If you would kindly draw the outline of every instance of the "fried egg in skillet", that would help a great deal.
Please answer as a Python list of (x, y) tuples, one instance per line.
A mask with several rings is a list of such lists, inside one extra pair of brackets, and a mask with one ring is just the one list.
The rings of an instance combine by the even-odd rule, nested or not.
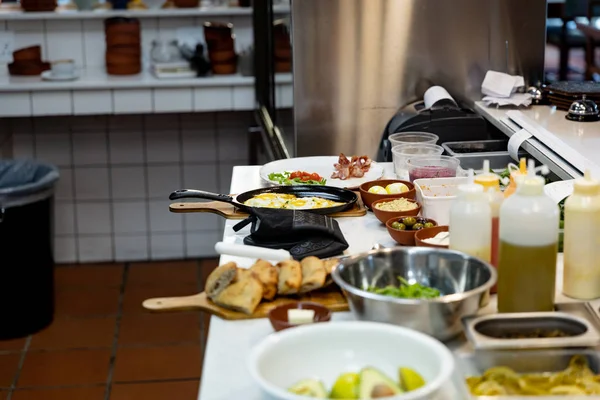
[(296, 197), (295, 195), (274, 193), (264, 193), (255, 196), (245, 201), (243, 205), (254, 207), (288, 209), (295, 209), (299, 210), (323, 208), (327, 208), (344, 205), (346, 203), (337, 202), (318, 197)]

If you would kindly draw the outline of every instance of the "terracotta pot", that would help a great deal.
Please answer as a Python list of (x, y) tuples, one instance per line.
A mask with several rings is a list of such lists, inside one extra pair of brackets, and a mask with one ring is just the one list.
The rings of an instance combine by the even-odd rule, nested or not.
[(227, 50), (223, 51), (209, 51), (209, 58), (212, 64), (213, 63), (231, 63), (236, 61), (237, 57), (236, 53), (232, 50)]
[(235, 43), (233, 38), (229, 36), (229, 38), (206, 40), (208, 51), (235, 51)]
[(235, 63), (231, 63), (229, 64), (212, 64), (212, 71), (214, 75), (226, 75), (235, 74), (237, 71), (237, 64)]
[(291, 72), (292, 70), (292, 65), (291, 61), (276, 61), (275, 64), (275, 72), (278, 73), (284, 73)]
[(111, 46), (107, 48), (107, 53), (113, 54), (126, 55), (130, 55), (140, 57), (141, 55), (141, 47), (139, 46), (123, 45), (118, 45), (114, 46)]
[(116, 64), (125, 65), (136, 65), (142, 62), (139, 55), (123, 54), (117, 54), (108, 52), (105, 57), (106, 63), (111, 64), (118, 65)]
[(135, 19), (136, 18), (118, 17), (112, 17), (104, 20), (104, 23), (105, 29), (113, 25), (127, 25), (127, 24), (140, 26), (139, 20)]
[(123, 34), (127, 34), (136, 35), (140, 36), (140, 28), (139, 24), (127, 23), (125, 24), (112, 24), (105, 27), (105, 33), (107, 37), (109, 36)]
[(41, 60), (41, 46), (32, 46), (20, 49), (13, 52), (13, 59), (15, 63), (21, 61), (34, 61), (39, 63)]
[(10, 75), (21, 76), (36, 76), (41, 74), (42, 72), (50, 69), (50, 63), (44, 62), (35, 63), (33, 62), (13, 62), (8, 65)]
[(199, 0), (174, 0), (174, 3), (177, 8), (192, 8), (199, 7)]
[(290, 47), (286, 48), (278, 48), (276, 47), (274, 51), (275, 57), (277, 60), (286, 61), (290, 62), (292, 55), (292, 51)]
[(123, 34), (119, 34), (121, 35), (107, 36), (106, 41), (107, 47), (123, 45), (128, 45), (136, 47), (140, 47), (141, 39), (139, 35)]
[(224, 39), (231, 38), (233, 33), (233, 24), (229, 23), (205, 22), (203, 26), (204, 26), (204, 31), (205, 39), (207, 42), (214, 40), (220, 40)]
[(107, 64), (106, 67), (107, 73), (111, 75), (133, 75), (137, 74), (141, 72), (141, 63), (139, 64), (126, 65), (118, 64)]

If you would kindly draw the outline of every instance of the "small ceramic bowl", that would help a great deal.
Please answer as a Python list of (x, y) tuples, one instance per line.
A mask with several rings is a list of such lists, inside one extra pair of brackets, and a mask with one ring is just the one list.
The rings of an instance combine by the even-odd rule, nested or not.
[(424, 247), (441, 248), (446, 249), (450, 246), (437, 245), (428, 243), (422, 240), (433, 238), (438, 234), (442, 232), (449, 232), (449, 226), (445, 225), (441, 225), (443, 226), (438, 226), (430, 228), (425, 228), (416, 232), (415, 237), (415, 245)]
[[(415, 199), (416, 193), (414, 185), (410, 182), (402, 180), (390, 179), (385, 180), (376, 180), (363, 183), (359, 188), (362, 200), (366, 207), (371, 208), (373, 202), (377, 200), (384, 199), (404, 198), (411, 199)], [(384, 188), (388, 185), (394, 183), (402, 183), (406, 185), (409, 189), (407, 192), (395, 194), (381, 194), (369, 193), (368, 190), (372, 187), (378, 185)]]
[[(389, 233), (392, 238), (398, 243), (402, 245), (411, 246), (415, 246), (415, 234), (419, 231), (411, 230), (399, 230), (392, 228), (391, 224), (397, 221), (403, 217), (396, 217), (390, 219), (386, 222), (386, 226)], [(431, 219), (425, 218), (426, 222), (433, 222), (437, 227), (437, 222)]]
[(373, 202), (371, 209), (375, 216), (384, 224), (391, 218), (396, 218), (408, 216), (417, 216), (421, 209), (421, 205), (414, 200), (408, 199), (407, 200), (417, 205), (415, 209), (404, 211), (387, 211), (381, 210), (377, 208), (377, 204), (388, 202), (395, 199), (381, 199)]
[(315, 312), (313, 323), (329, 322), (331, 318), (331, 311), (326, 307), (318, 303), (306, 302), (294, 302), (286, 304), (274, 308), (269, 312), (268, 317), (272, 326), (275, 331), (279, 331), (300, 325), (290, 324), (288, 321), (288, 310), (293, 309), (307, 309), (316, 311)]

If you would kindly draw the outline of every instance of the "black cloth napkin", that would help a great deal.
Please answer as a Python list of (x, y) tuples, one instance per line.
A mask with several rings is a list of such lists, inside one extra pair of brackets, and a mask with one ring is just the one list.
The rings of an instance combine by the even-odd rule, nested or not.
[(330, 217), (305, 211), (262, 208), (254, 208), (249, 211), (251, 215), (246, 219), (235, 225), (233, 229), (237, 232), (251, 223), (251, 234), (244, 238), (244, 244), (249, 245), (277, 249), (283, 249), (288, 250), (294, 259), (301, 259), (308, 256), (315, 256), (321, 258), (332, 257), (340, 254), (349, 247), (340, 229), (338, 222)]

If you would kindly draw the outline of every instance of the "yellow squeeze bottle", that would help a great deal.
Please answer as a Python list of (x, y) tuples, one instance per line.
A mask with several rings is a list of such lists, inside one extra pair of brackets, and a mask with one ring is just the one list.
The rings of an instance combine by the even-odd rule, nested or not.
[(600, 182), (590, 177), (590, 171), (586, 170), (583, 178), (576, 179), (574, 183), (574, 193), (565, 200), (564, 214), (565, 222), (564, 231), (564, 259), (563, 294), (578, 299), (592, 299), (600, 297)]

